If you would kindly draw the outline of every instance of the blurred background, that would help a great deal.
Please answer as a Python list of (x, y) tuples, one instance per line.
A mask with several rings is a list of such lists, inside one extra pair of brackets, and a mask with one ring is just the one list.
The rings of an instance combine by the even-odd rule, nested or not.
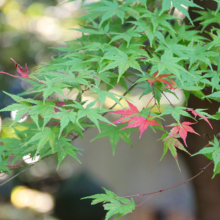
[[(80, 200), (81, 197), (103, 192), (102, 186), (122, 196), (132, 194), (152, 192), (172, 186), (186, 180), (196, 173), (189, 170), (183, 156), (179, 154), (180, 173), (172, 156), (168, 153), (163, 160), (159, 163), (163, 150), (163, 144), (154, 140), (160, 139), (161, 133), (155, 133), (148, 129), (140, 140), (138, 138), (139, 134), (134, 132), (131, 138), (133, 146), (131, 147), (122, 142), (116, 147), (116, 154), (112, 157), (112, 149), (108, 140), (104, 138), (90, 142), (98, 133), (97, 129), (90, 128), (85, 134), (85, 140), (76, 139), (73, 144), (77, 147), (85, 150), (81, 159), (82, 165), (70, 157), (66, 158), (58, 170), (56, 170), (57, 160), (56, 156), (47, 158), (40, 163), (34, 166), (0, 188), (0, 220), (44, 220), (103, 220), (105, 215), (102, 205), (91, 206), (89, 200)], [(53, 47), (66, 46), (65, 41), (69, 41), (79, 37), (81, 33), (67, 28), (78, 27), (77, 19), (83, 12), (80, 8), (81, 0), (67, 3), (60, 0), (0, 0), (0, 70), (15, 74), (14, 63), (9, 59), (12, 58), (22, 66), (27, 63), (30, 72), (37, 68), (39, 63), (51, 61), (51, 56), (56, 56), (57, 52)], [(193, 187), (193, 183), (189, 182), (177, 188), (165, 192), (154, 197), (134, 211), (134, 213), (119, 219), (128, 220), (194, 220), (198, 202), (197, 190)], [(4, 91), (17, 95), (29, 86), (17, 79), (0, 73), (0, 109), (10, 104), (13, 101), (2, 92)], [(4, 125), (1, 130), (1, 134), (9, 135), (13, 131), (6, 127), (11, 121), (11, 113), (3, 112), (1, 118)], [(138, 102), (139, 90), (133, 90), (130, 95), (140, 110), (149, 98), (148, 96)], [(185, 102), (181, 92), (179, 90), (180, 101), (172, 100), (177, 105), (181, 105)], [(11, 177), (4, 175), (0, 175), (0, 183)], [(110, 121), (117, 120), (110, 113), (108, 117)], [(172, 120), (168, 117), (165, 124), (171, 124)], [(17, 169), (10, 174), (14, 175), (20, 170)], [(25, 163), (32, 163), (27, 158)], [(138, 202), (144, 201), (142, 197)], [(198, 166), (194, 168), (199, 171)], [(92, 1), (85, 1), (86, 4)]]

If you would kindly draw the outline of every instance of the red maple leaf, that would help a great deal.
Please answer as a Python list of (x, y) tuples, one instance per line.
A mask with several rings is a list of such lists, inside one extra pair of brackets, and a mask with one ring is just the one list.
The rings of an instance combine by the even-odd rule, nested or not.
[(213, 128), (207, 117), (206, 117), (198, 112), (192, 109), (186, 109), (186, 111), (191, 111), (195, 118), (198, 116), (200, 117), (208, 123), (212, 129), (213, 129)]
[[(123, 115), (123, 116), (119, 118), (119, 119), (113, 122), (114, 124), (117, 123), (125, 123), (130, 121), (131, 120), (130, 117), (136, 113), (139, 113), (139, 111), (136, 106), (135, 106), (128, 101), (126, 100), (130, 108), (131, 109), (126, 109), (114, 111), (108, 111), (111, 113), (115, 113)], [(126, 119), (127, 118), (129, 119)]]
[(0, 71), (0, 73), (6, 74), (12, 77), (17, 78), (28, 78), (28, 74), (29, 72), (27, 66), (27, 64), (25, 64), (25, 68), (21, 67), (19, 63), (18, 65), (17, 62), (11, 58), (10, 59), (14, 62), (16, 69), (16, 70), (19, 76), (17, 76), (10, 74), (6, 72)]
[(179, 135), (183, 140), (186, 146), (187, 146), (186, 142), (187, 132), (196, 133), (194, 134), (201, 135), (199, 134), (198, 133), (194, 131), (195, 130), (188, 125), (194, 124), (196, 123), (187, 122), (183, 122), (179, 125), (178, 123), (174, 123), (168, 126), (174, 126), (171, 130), (169, 134), (163, 141), (164, 141), (170, 137), (176, 135), (174, 134), (179, 134)]
[[(173, 76), (173, 74), (162, 74), (158, 76), (156, 75), (158, 75), (158, 71), (156, 71), (153, 75), (153, 77), (149, 79), (146, 80), (149, 82), (150, 86), (154, 83), (158, 81), (163, 83), (168, 85), (162, 88), (176, 89), (177, 87), (176, 88), (176, 84), (171, 78), (170, 80), (169, 76)], [(167, 80), (163, 78), (167, 78), (169, 80)]]
[(131, 117), (128, 122), (129, 122), (131, 123), (127, 126), (119, 130), (127, 129), (125, 128), (130, 128), (139, 127), (140, 133), (139, 139), (140, 137), (141, 139), (141, 137), (143, 133), (148, 127), (150, 125), (154, 125), (162, 127), (161, 125), (157, 123), (155, 119), (149, 119), (149, 118), (154, 116), (149, 116), (146, 120), (144, 117), (140, 116), (133, 116), (135, 117)]

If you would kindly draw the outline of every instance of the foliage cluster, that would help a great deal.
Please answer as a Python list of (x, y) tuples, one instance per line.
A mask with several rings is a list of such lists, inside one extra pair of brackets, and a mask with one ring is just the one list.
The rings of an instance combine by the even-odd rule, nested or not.
[[(220, 8), (220, 2), (216, 1), (218, 6), (216, 11), (197, 11), (201, 15), (198, 19), (204, 27), (201, 31), (197, 30), (192, 30), (193, 24), (185, 7), (201, 8), (191, 1), (181, 0), (163, 0), (159, 6), (155, 0), (103, 0), (84, 6), (87, 13), (80, 18), (84, 23), (79, 30), (83, 35), (75, 41), (67, 42), (68, 47), (58, 48), (61, 53), (49, 63), (41, 66), (39, 70), (29, 75), (27, 65), (24, 69), (12, 59), (15, 65), (18, 75), (14, 75), (1, 71), (0, 73), (7, 74), (25, 81), (31, 84), (31, 88), (19, 95), (7, 94), (16, 102), (0, 111), (17, 111), (16, 118), (10, 126), (15, 130), (13, 137), (1, 137), (0, 158), (0, 168), (2, 172), (10, 173), (10, 167), (29, 153), (31, 157), (40, 156), (40, 160), (52, 154), (58, 154), (58, 167), (67, 154), (79, 161), (80, 149), (72, 145), (72, 141), (79, 136), (83, 139), (83, 132), (87, 127), (96, 126), (100, 133), (92, 140), (108, 136), (113, 149), (113, 155), (120, 138), (130, 144), (130, 135), (133, 130), (140, 129), (140, 139), (149, 127), (155, 131), (159, 129), (164, 132), (161, 138), (164, 148), (163, 157), (169, 150), (178, 164), (177, 149), (182, 150), (189, 154), (186, 141), (188, 131), (199, 135), (192, 127), (197, 121), (196, 117), (203, 119), (213, 128), (208, 119), (220, 119), (220, 110), (214, 115), (209, 115), (205, 109), (194, 109), (187, 107), (187, 101), (191, 95), (204, 99), (220, 101), (220, 88), (219, 84), (220, 70), (220, 28), (213, 28), (206, 38), (201, 35), (205, 27), (214, 22), (219, 24)], [(126, 198), (119, 197), (112, 192), (105, 189), (105, 194), (100, 194), (87, 197), (93, 199), (92, 204), (104, 203), (103, 207), (107, 211), (106, 220), (115, 214), (117, 219), (135, 209), (135, 197), (131, 196)], [(213, 177), (220, 172), (220, 158), (219, 143), (216, 139), (196, 154), (203, 154), (214, 163), (214, 172)], [(139, 99), (146, 95), (152, 94), (153, 106), (149, 106), (149, 101), (142, 110), (138, 110), (136, 106), (124, 96), (135, 87), (143, 88)], [(183, 90), (186, 101), (186, 106), (175, 107), (167, 97), (167, 93), (177, 96), (175, 92), (176, 88)], [(104, 102), (108, 97), (121, 106), (121, 110), (112, 111), (113, 106), (109, 109), (104, 109)], [(191, 24), (187, 25), (173, 15), (176, 8), (190, 20)], [(118, 84), (127, 90), (124, 95), (119, 95), (110, 90)], [(107, 120), (105, 116), (108, 112), (122, 115), (119, 119), (114, 122)], [(82, 98), (86, 90), (98, 97), (95, 101), (91, 102)], [(75, 89), (78, 93), (74, 99), (67, 98), (63, 89), (71, 91)], [(167, 126), (163, 117), (170, 114), (176, 122)], [(169, 104), (164, 106), (162, 111), (160, 102), (163, 95), (168, 100)], [(181, 121), (181, 115), (192, 119), (196, 122)], [(202, 91), (210, 86), (212, 93), (205, 95)], [(129, 108), (124, 108), (120, 102), (124, 98), (128, 104)], [(31, 122), (20, 122), (26, 115), (30, 118)], [(136, 78), (132, 85), (128, 88), (130, 77)], [(13, 154), (13, 161), (9, 163), (9, 158)], [(33, 94), (33, 98), (27, 98), (28, 94)], [(153, 107), (158, 109), (157, 113), (152, 111)], [(58, 94), (61, 98), (54, 98)], [(172, 127), (170, 131), (165, 128)], [(99, 107), (95, 106), (99, 101)], [(156, 192), (152, 196), (160, 193)]]

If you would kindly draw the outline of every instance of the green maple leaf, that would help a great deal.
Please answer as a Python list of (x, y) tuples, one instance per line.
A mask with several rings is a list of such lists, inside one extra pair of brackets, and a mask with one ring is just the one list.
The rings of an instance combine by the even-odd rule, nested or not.
[[(164, 157), (168, 150), (169, 149), (176, 162), (179, 169), (180, 170), (179, 164), (178, 161), (177, 149), (181, 150), (189, 154), (190, 155), (191, 155), (185, 148), (181, 142), (177, 139), (177, 138), (181, 137), (178, 135), (173, 135), (173, 136), (168, 138), (168, 139), (164, 141), (164, 149), (163, 154), (160, 160)], [(167, 133), (163, 135), (162, 136), (159, 140), (164, 140), (165, 137), (166, 139)]]
[(140, 99), (145, 95), (149, 94), (149, 93), (153, 92), (152, 87), (148, 85), (150, 84), (148, 82), (144, 82), (146, 83), (138, 85), (135, 87), (139, 87), (144, 89), (140, 97), (138, 98)]
[(179, 123), (180, 122), (180, 118), (181, 114), (183, 116), (189, 117), (193, 119), (195, 119), (187, 112), (186, 111), (187, 108), (181, 106), (177, 106), (174, 108), (171, 106), (165, 106), (164, 105), (165, 109), (162, 113), (161, 116), (166, 115), (167, 115), (171, 114), (174, 119)]
[(123, 25), (124, 21), (125, 11), (127, 7), (122, 5), (120, 8), (119, 5), (117, 1), (115, 0), (111, 1), (101, 0), (102, 6), (100, 4), (100, 7), (94, 7), (89, 11), (94, 12), (103, 12), (103, 14), (101, 16), (101, 20), (99, 25), (100, 27), (103, 23), (105, 21), (110, 18), (111, 18), (115, 15), (119, 17), (121, 20)]
[(205, 28), (209, 25), (213, 23), (219, 23), (220, 15), (219, 13), (217, 13), (214, 11), (207, 8), (207, 11), (202, 10), (200, 11), (196, 11), (197, 13), (201, 15), (202, 16), (200, 16), (193, 21), (201, 21), (200, 23), (202, 26), (202, 30), (203, 32)]
[(87, 105), (85, 109), (79, 110), (78, 112), (77, 123), (78, 121), (78, 120), (84, 117), (86, 117), (92, 121), (96, 126), (99, 130), (100, 131), (99, 123), (98, 120), (105, 122), (109, 124), (113, 124), (111, 122), (101, 115), (101, 113), (103, 113), (107, 111), (107, 110), (95, 108), (91, 108), (95, 105), (95, 103), (98, 101), (96, 100), (92, 102)]
[(108, 91), (104, 91), (100, 89), (97, 87), (98, 88), (94, 88), (89, 92), (93, 93), (97, 93), (99, 97), (100, 103), (100, 109), (101, 109), (103, 104), (106, 99), (106, 97), (110, 98), (120, 105), (121, 107), (121, 104), (119, 100), (119, 98), (126, 98), (120, 95), (118, 95)]
[(220, 45), (220, 30), (216, 28), (213, 28), (211, 31), (211, 33), (208, 33), (211, 35), (212, 39), (213, 40), (209, 43), (208, 44), (208, 50), (209, 50), (214, 47), (219, 47)]
[(148, 23), (152, 23), (153, 27), (153, 33), (155, 33), (159, 26), (164, 28), (169, 31), (175, 33), (175, 31), (168, 21), (166, 20), (170, 20), (174, 19), (174, 17), (170, 15), (166, 14), (162, 14), (161, 11), (160, 11), (156, 8), (153, 13), (147, 10), (144, 15), (141, 16), (141, 18), (145, 17), (150, 19), (150, 22)]
[(33, 142), (39, 141), (37, 143), (37, 150), (35, 155), (40, 152), (40, 151), (44, 146), (45, 144), (51, 140), (51, 134), (53, 131), (48, 127), (47, 127), (43, 130), (45, 131), (41, 131), (37, 133), (33, 136), (30, 139), (30, 140), (23, 144), (21, 147), (25, 146)]
[(127, 43), (127, 47), (129, 46), (131, 39), (136, 37), (140, 37), (141, 35), (137, 33), (137, 32), (134, 28), (134, 27), (131, 28), (126, 31), (127, 32), (121, 33), (116, 33), (112, 32), (111, 34), (115, 35), (117, 36), (113, 37), (109, 43), (109, 44), (120, 39), (122, 39), (126, 41)]
[[(112, 56), (108, 56), (109, 61), (110, 60), (113, 60), (113, 62), (111, 62), (104, 67), (100, 72), (100, 73), (110, 69), (115, 69), (117, 66), (119, 71), (118, 79), (118, 83), (121, 77), (129, 67), (131, 67), (135, 69), (141, 71), (139, 72), (143, 72), (141, 68), (139, 63), (135, 60), (139, 57), (138, 56), (134, 54), (129, 56), (121, 50), (117, 49), (117, 54)], [(106, 56), (107, 58), (107, 55)]]
[(162, 40), (161, 42), (157, 49), (156, 48), (156, 52), (159, 51), (163, 50), (164, 52), (165, 50), (169, 51), (174, 54), (182, 58), (183, 57), (187, 58), (187, 52), (193, 51), (191, 50), (193, 49), (186, 46), (180, 44), (178, 38), (173, 37), (171, 38), (168, 34), (168, 36), (165, 41), (165, 43), (164, 44)]
[(192, 67), (190, 66), (196, 62), (200, 61), (205, 63), (209, 66), (212, 71), (212, 67), (210, 58), (213, 57), (217, 56), (219, 54), (213, 51), (209, 51), (208, 48), (210, 46), (206, 45), (203, 45), (197, 44), (193, 49), (188, 55), (188, 56), (190, 59), (190, 63), (189, 68)]
[(220, 8), (220, 0), (215, 0), (213, 1), (217, 2), (217, 7), (215, 13), (215, 14), (219, 12)]
[(11, 163), (8, 162), (8, 159), (2, 159), (0, 155), (0, 172), (7, 174), (11, 173), (10, 172), (10, 170), (7, 165)]
[[(57, 118), (60, 118), (60, 130), (58, 138), (59, 138), (62, 133), (63, 129), (71, 122), (74, 124), (76, 124), (77, 114), (76, 112), (71, 111), (61, 110), (61, 111), (54, 114), (53, 117), (55, 118), (59, 117)], [(79, 126), (79, 123), (78, 124)]]
[(167, 10), (171, 8), (171, 2), (173, 6), (174, 7), (176, 8), (185, 15), (191, 22), (192, 23), (191, 19), (187, 10), (184, 6), (189, 7), (194, 7), (201, 8), (201, 7), (194, 3), (190, 0), (191, 1), (183, 0), (163, 0), (162, 5), (162, 12)]
[(115, 153), (115, 149), (117, 145), (118, 144), (120, 139), (124, 140), (126, 142), (131, 146), (132, 145), (129, 136), (131, 135), (124, 130), (119, 130), (125, 126), (123, 124), (118, 126), (118, 127), (110, 125), (104, 124), (100, 124), (101, 130), (101, 132), (94, 138), (90, 141), (93, 141), (99, 138), (106, 137), (104, 136), (109, 136), (110, 143), (111, 143), (113, 151), (113, 156)]
[(214, 178), (216, 174), (220, 173), (220, 152), (219, 141), (214, 135), (214, 139), (213, 142), (210, 141), (208, 146), (203, 148), (198, 152), (192, 155), (193, 156), (200, 154), (202, 154), (208, 158), (209, 159), (214, 161), (214, 167), (213, 171), (214, 173), (212, 177), (213, 178)]
[(65, 96), (62, 89), (66, 88), (67, 86), (64, 84), (59, 82), (53, 83), (53, 81), (49, 79), (46, 77), (45, 76), (46, 82), (45, 80), (45, 85), (48, 87), (41, 89), (40, 89), (36, 91), (32, 91), (31, 93), (38, 93), (43, 92), (43, 97), (44, 103), (46, 99), (50, 96), (55, 93), (57, 93), (63, 96), (64, 98)]
[(180, 26), (177, 21), (174, 25), (174, 28), (177, 34), (177, 36), (176, 36), (178, 40), (185, 42), (192, 42), (190, 41), (197, 42), (195, 41), (201, 42), (202, 40), (206, 40), (208, 39), (204, 37), (199, 35), (199, 31), (195, 30), (190, 30), (191, 28), (191, 26), (187, 25), (184, 23), (183, 22)]
[(155, 68), (158, 70), (159, 74), (162, 74), (163, 71), (168, 70), (168, 73), (174, 74), (182, 83), (182, 75), (188, 74), (187, 75), (191, 74), (181, 65), (177, 63), (185, 58), (181, 58), (173, 57), (173, 55), (171, 51), (165, 50), (164, 54), (160, 57), (159, 57), (154, 54), (152, 58), (148, 60), (150, 61), (154, 64), (154, 68)]
[(97, 194), (90, 196), (82, 198), (85, 199), (93, 199), (92, 203), (90, 204), (94, 205), (98, 203), (104, 203), (104, 209), (108, 211), (106, 215), (105, 220), (109, 220), (113, 215), (117, 215), (115, 218), (115, 220), (131, 212), (135, 209), (135, 204), (134, 200), (126, 198), (121, 198), (112, 192), (104, 188), (106, 194)]
[(77, 148), (71, 144), (71, 142), (72, 140), (65, 137), (60, 137), (59, 139), (55, 139), (54, 144), (54, 149), (56, 153), (57, 151), (58, 158), (58, 162), (57, 169), (59, 168), (60, 164), (64, 159), (67, 155), (69, 155), (74, 158), (80, 163), (81, 163), (77, 156), (78, 156), (77, 154), (81, 155), (81, 153), (79, 151), (82, 149)]
[(154, 32), (153, 25), (151, 24), (147, 24), (147, 22), (141, 19), (138, 19), (138, 21), (132, 21), (128, 22), (131, 23), (137, 26), (136, 29), (136, 31), (141, 33), (144, 32), (150, 43), (151, 48), (152, 47), (154, 38), (155, 38), (155, 34)]
[(42, 115), (43, 117), (43, 122), (42, 129), (44, 128), (49, 121), (53, 116), (55, 105), (55, 103), (54, 102), (46, 101), (38, 101), (40, 100), (36, 101), (36, 105), (32, 106), (29, 112), (30, 117), (32, 118), (36, 125), (37, 125), (38, 129), (40, 129), (39, 122), (39, 116)]

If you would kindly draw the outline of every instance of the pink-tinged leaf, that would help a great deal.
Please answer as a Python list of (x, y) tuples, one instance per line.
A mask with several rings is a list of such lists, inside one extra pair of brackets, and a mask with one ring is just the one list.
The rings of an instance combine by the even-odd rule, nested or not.
[(29, 70), (28, 72), (27, 64), (25, 64), (25, 69), (18, 64), (17, 63), (14, 59), (10, 58), (14, 63), (16, 68), (16, 70), (20, 78), (27, 78), (28, 76)]
[(130, 128), (139, 127), (140, 133), (140, 135), (139, 137), (140, 139), (143, 133), (148, 127), (150, 125), (154, 125), (162, 127), (161, 125), (157, 123), (155, 119), (148, 119), (153, 116), (151, 116), (146, 119), (144, 117), (140, 116), (134, 116), (136, 117), (131, 117), (129, 122), (131, 123), (127, 126), (119, 130), (127, 129), (125, 128)]
[(203, 115), (192, 109), (186, 109), (186, 111), (191, 111), (195, 118), (198, 116), (200, 117), (209, 124), (212, 129), (213, 129), (213, 128), (207, 117), (206, 117)]
[(172, 155), (176, 161), (177, 164), (180, 170), (180, 168), (178, 162), (178, 160), (177, 149), (181, 150), (189, 154), (190, 155), (191, 155), (185, 148), (181, 142), (177, 139), (177, 138), (181, 137), (177, 134), (170, 137), (163, 140), (165, 140), (164, 145), (164, 150), (161, 160), (167, 152), (168, 148), (169, 149)]
[[(170, 137), (174, 136), (175, 134), (179, 134), (179, 135), (183, 140), (186, 146), (187, 146), (186, 142), (187, 132), (196, 133), (194, 134), (200, 135), (196, 132), (195, 132), (193, 128), (188, 125), (191, 125), (196, 123), (187, 122), (183, 122), (179, 125), (180, 124), (175, 123), (169, 126), (174, 126), (172, 129), (171, 130), (169, 134), (163, 141), (164, 141)], [(177, 125), (175, 126), (173, 125)]]
[(133, 104), (126, 100), (126, 101), (128, 104), (130, 108), (133, 112), (138, 113), (139, 111), (136, 106), (133, 105)]
[(130, 109), (126, 109), (114, 111), (108, 111), (111, 113), (115, 113), (120, 114), (123, 116), (121, 117), (117, 120), (113, 122), (113, 124), (118, 123), (125, 123), (130, 121), (130, 117), (135, 114), (138, 113), (139, 113), (139, 111), (136, 106), (135, 106), (128, 101), (127, 100), (128, 106), (129, 104)]
[(158, 69), (153, 75), (154, 79), (157, 75), (158, 73)]
[(98, 78), (96, 76), (92, 76), (97, 80), (98, 82)]
[[(164, 141), (170, 137), (173, 136), (179, 132), (179, 128), (180, 127), (176, 126), (172, 128), (169, 134), (163, 141)], [(174, 125), (170, 125), (168, 126), (172, 126)], [(176, 122), (175, 125), (177, 124), (178, 125)]]
[[(56, 101), (55, 106), (59, 107), (65, 105), (65, 102), (57, 102)], [(61, 111), (57, 108), (54, 108), (54, 112), (56, 113)]]
[(11, 58), (10, 59), (14, 62), (16, 69), (16, 70), (19, 76), (17, 76), (10, 74), (6, 72), (0, 71), (0, 73), (2, 73), (10, 76), (16, 78), (28, 78), (28, 73), (29, 73), (28, 71), (27, 64), (25, 64), (25, 69), (18, 64), (17, 63), (16, 61)]
[[(153, 77), (149, 79), (147, 79), (148, 82), (150, 86), (154, 83), (158, 81), (163, 83), (168, 85), (162, 88), (176, 89), (177, 87), (176, 88), (176, 84), (171, 78), (170, 80), (169, 76), (173, 76), (173, 74), (164, 74), (157, 76), (158, 75), (158, 71), (156, 71), (153, 75)], [(163, 78), (168, 78), (166, 79)]]

